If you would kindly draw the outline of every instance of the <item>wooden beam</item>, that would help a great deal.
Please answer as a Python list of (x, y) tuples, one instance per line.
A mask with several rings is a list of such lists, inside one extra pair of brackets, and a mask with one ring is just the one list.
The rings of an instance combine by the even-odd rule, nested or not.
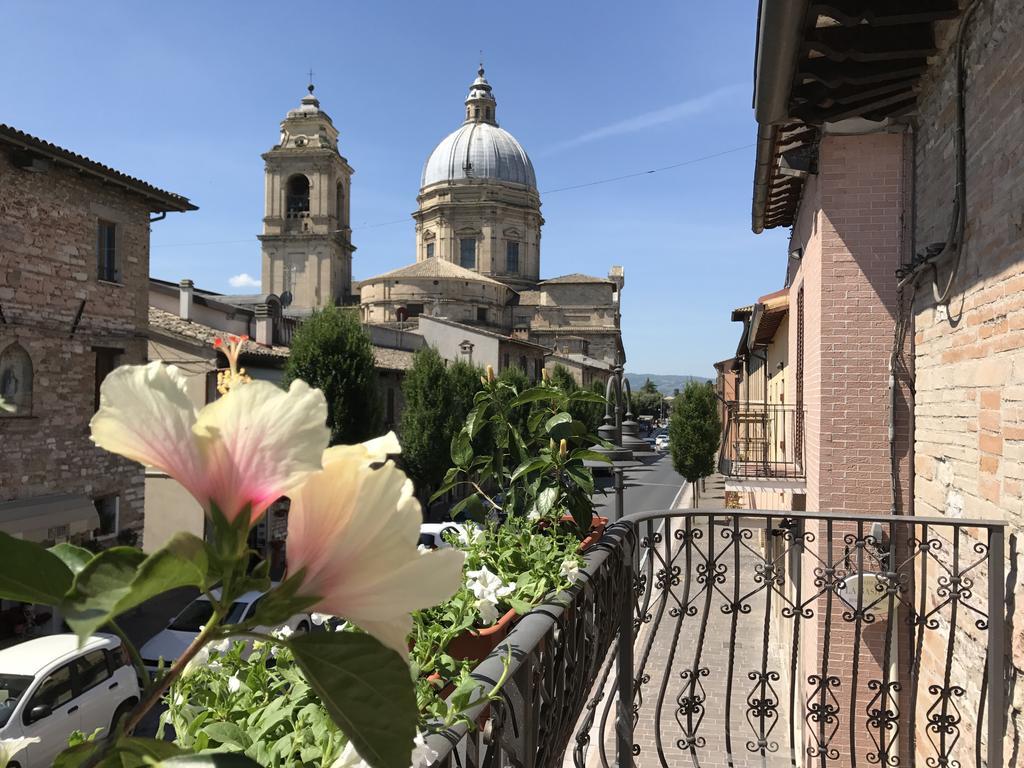
[(833, 61), (878, 62), (920, 58), (934, 55), (938, 51), (931, 26), (926, 24), (912, 24), (890, 27), (873, 27), (866, 25), (854, 27), (831, 27), (815, 28), (807, 32), (802, 47), (803, 55), (808, 57), (811, 52), (816, 52)]
[(810, 12), (814, 17), (825, 16), (845, 26), (849, 27), (865, 24), (873, 26), (884, 26), (921, 23), (927, 23), (955, 18), (960, 14), (957, 0), (823, 0), (810, 3)]

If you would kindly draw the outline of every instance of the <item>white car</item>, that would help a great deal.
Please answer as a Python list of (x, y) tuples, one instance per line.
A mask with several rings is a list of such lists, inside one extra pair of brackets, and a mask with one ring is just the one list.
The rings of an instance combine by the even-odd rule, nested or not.
[(669, 446), (669, 438), (668, 434), (663, 434), (658, 435), (655, 439), (655, 446), (656, 450), (664, 452), (668, 450)]
[(421, 523), (420, 530), (419, 545), (427, 547), (431, 549), (446, 548), (451, 546), (445, 539), (445, 534), (453, 534), (459, 537), (460, 539), (465, 537), (465, 526), (454, 522), (446, 522), (442, 523)]
[[(144, 664), (151, 673), (160, 670), (162, 659), (164, 668), (173, 663), (195, 638), (212, 616), (213, 606), (205, 596), (200, 596), (189, 604), (174, 618), (169, 622), (168, 626), (145, 643), (140, 650)], [(236, 624), (251, 618), (257, 609), (260, 600), (266, 593), (253, 591), (245, 593), (232, 604), (222, 623)], [(294, 632), (305, 633), (311, 629), (311, 619), (309, 613), (299, 613), (289, 618), (285, 625)], [(257, 627), (255, 631), (268, 633), (276, 627)], [(219, 597), (219, 590), (213, 590), (214, 597)], [(251, 645), (251, 640), (246, 642)]]
[(44, 768), (51, 766), (56, 756), (68, 746), (68, 737), (76, 729), (88, 735), (99, 728), (105, 736), (139, 700), (140, 693), (137, 675), (119, 638), (104, 634), (92, 635), (80, 649), (78, 639), (74, 634), (59, 634), (28, 640), (0, 651), (0, 739), (38, 738), (40, 742), (29, 744), (9, 765), (15, 768)]

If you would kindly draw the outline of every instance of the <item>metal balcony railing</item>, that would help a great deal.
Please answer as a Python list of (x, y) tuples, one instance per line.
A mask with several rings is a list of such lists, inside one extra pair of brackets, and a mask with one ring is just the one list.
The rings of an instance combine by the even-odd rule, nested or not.
[(803, 411), (798, 406), (772, 403), (744, 403), (730, 400), (726, 405), (721, 449), (719, 457), (719, 472), (727, 477), (755, 479), (800, 479), (805, 478), (803, 442)]
[(504, 643), (473, 672), (488, 689), (502, 674), (504, 656), (511, 655), (510, 674), (497, 700), (471, 713), (484, 726), (469, 732), (460, 726), (429, 737), (438, 755), (431, 767), (636, 766), (1002, 766), (1005, 712), (1004, 545), (1002, 524), (981, 521), (779, 512), (681, 510), (631, 515), (611, 527), (590, 553), (578, 584), (522, 618)]

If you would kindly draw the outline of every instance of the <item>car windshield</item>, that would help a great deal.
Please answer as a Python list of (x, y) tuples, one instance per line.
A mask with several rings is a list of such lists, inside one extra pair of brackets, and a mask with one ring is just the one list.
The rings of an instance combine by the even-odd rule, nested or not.
[(32, 682), (34, 678), (30, 676), (5, 674), (0, 674), (0, 727), (5, 726), (10, 718), (19, 701)]
[[(170, 623), (169, 629), (177, 631), (198, 633), (205, 624), (210, 620), (213, 610), (212, 605), (207, 599), (193, 601)], [(231, 606), (227, 615), (222, 623), (234, 624), (241, 621), (248, 604), (237, 600)]]

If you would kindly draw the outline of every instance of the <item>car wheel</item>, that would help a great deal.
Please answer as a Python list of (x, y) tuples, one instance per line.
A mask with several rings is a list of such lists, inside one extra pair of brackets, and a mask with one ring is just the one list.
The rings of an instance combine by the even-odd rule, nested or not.
[(123, 718), (133, 709), (135, 702), (132, 700), (126, 700), (116, 709), (111, 722), (109, 733), (111, 734), (116, 733), (117, 728)]
[(310, 628), (309, 624), (304, 620), (299, 623), (299, 624), (296, 630), (296, 634), (306, 634), (309, 632)]

